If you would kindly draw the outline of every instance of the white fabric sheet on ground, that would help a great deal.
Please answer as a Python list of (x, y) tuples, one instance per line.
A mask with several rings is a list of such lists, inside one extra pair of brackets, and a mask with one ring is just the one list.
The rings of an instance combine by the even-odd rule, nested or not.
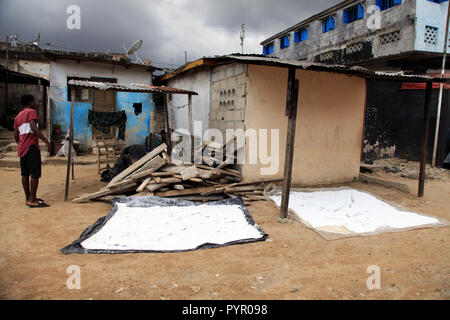
[(118, 208), (114, 214), (100, 230), (81, 242), (82, 247), (89, 250), (121, 250), (128, 251), (132, 250), (155, 251), (177, 251), (192, 250), (204, 244), (222, 245), (232, 242), (248, 239), (260, 239), (266, 235), (247, 221), (246, 216), (239, 205), (220, 205), (176, 206), (130, 207), (123, 203), (117, 203)]
[[(335, 239), (343, 236), (362, 235), (368, 235), (410, 229), (419, 227), (434, 226), (439, 225), (440, 221), (435, 218), (414, 213), (400, 210), (390, 205), (367, 193), (351, 189), (341, 189), (337, 190), (324, 190), (307, 192), (293, 191), (290, 194), (289, 208), (295, 212), (299, 219), (317, 231), (327, 232), (336, 234)], [(269, 197), (274, 201), (277, 206), (280, 206), (281, 200), (281, 194), (277, 194)]]

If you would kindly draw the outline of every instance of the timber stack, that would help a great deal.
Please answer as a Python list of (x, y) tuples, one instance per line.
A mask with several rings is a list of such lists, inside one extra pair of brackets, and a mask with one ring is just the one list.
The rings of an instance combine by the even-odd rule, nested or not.
[(166, 144), (162, 144), (124, 170), (112, 179), (107, 186), (94, 193), (82, 195), (71, 201), (79, 203), (95, 200), (110, 201), (112, 198), (125, 195), (132, 196), (154, 196), (204, 202), (221, 200), (227, 198), (241, 197), (246, 205), (250, 205), (252, 201), (267, 200), (264, 196), (264, 189), (269, 183), (280, 182), (282, 179), (264, 180), (249, 182), (241, 182), (241, 176), (239, 171), (227, 167), (235, 163), (228, 160), (221, 162), (217, 159), (235, 159), (235, 157), (226, 157), (226, 144), (222, 145), (212, 142), (206, 142), (197, 152), (202, 156), (202, 164), (185, 163), (178, 160), (174, 161), (168, 156)]

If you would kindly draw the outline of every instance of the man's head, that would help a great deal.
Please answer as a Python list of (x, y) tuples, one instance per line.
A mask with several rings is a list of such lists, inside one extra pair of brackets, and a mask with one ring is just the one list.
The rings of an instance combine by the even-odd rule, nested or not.
[(36, 104), (34, 97), (31, 95), (23, 95), (21, 98), (21, 102), (22, 106), (25, 106), (35, 108)]

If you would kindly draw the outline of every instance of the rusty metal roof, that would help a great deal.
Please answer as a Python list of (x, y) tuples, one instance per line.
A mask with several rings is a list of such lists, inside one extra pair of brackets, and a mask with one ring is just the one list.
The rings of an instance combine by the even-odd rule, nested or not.
[(378, 79), (395, 80), (415, 82), (433, 81), (434, 82), (446, 82), (439, 77), (423, 75), (413, 75), (400, 73), (380, 72), (375, 72), (363, 67), (357, 66), (336, 65), (294, 60), (285, 60), (273, 57), (269, 57), (258, 55), (247, 55), (233, 54), (229, 55), (212, 57), (205, 57), (187, 64), (168, 74), (161, 76), (163, 81), (173, 78), (184, 72), (203, 66), (216, 66), (233, 62), (260, 65), (274, 66), (288, 68), (292, 67), (299, 69), (318, 71), (323, 71), (348, 74), (370, 79)]
[(68, 83), (69, 85), (79, 87), (89, 88), (101, 90), (107, 90), (123, 92), (133, 92), (148, 93), (171, 94), (179, 94), (194, 95), (198, 95), (196, 92), (180, 89), (164, 86), (152, 86), (144, 84), (136, 84), (124, 85), (113, 83), (98, 82), (85, 80), (70, 80)]

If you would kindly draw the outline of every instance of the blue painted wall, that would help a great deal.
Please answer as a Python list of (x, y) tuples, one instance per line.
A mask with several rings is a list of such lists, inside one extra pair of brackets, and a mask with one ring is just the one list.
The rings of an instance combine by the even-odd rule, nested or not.
[[(138, 144), (145, 144), (145, 139), (150, 131), (150, 115), (154, 108), (152, 94), (140, 93), (118, 92), (117, 95), (117, 109), (120, 111), (125, 111), (127, 116), (126, 141), (127, 145)], [(138, 115), (135, 115), (133, 104), (135, 103), (142, 103), (142, 113)]]
[[(127, 116), (126, 139), (125, 141), (127, 145), (138, 144), (144, 144), (147, 136), (150, 130), (150, 116), (151, 112), (154, 108), (152, 94), (144, 93), (138, 93), (118, 92), (116, 95), (116, 104), (118, 112), (124, 110)], [(91, 127), (88, 123), (88, 112), (92, 107), (92, 103), (82, 102), (75, 103), (74, 122), (74, 139), (80, 142), (80, 146), (81, 150), (85, 151), (91, 146), (92, 140), (92, 131)], [(50, 87), (52, 102), (52, 125), (59, 124), (63, 131), (67, 131), (70, 125), (70, 116), (71, 104), (67, 99), (67, 86), (63, 87)], [(142, 103), (142, 114), (135, 115), (133, 103)]]

